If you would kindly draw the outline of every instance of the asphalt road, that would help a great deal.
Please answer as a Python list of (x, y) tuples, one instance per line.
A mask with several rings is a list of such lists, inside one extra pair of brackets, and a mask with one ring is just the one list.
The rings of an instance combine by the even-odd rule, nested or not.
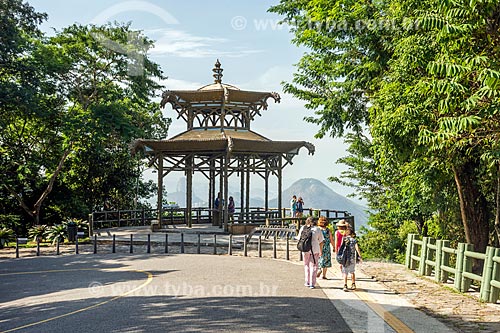
[(10, 259), (0, 260), (0, 332), (101, 332), (222, 332), (352, 332), (321, 288), (311, 290), (303, 286), (303, 266), (277, 260), (231, 256), (195, 255), (94, 254)]

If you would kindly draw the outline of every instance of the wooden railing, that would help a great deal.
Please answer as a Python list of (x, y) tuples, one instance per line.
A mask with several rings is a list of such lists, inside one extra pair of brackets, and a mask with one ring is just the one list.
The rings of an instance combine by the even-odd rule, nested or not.
[[(158, 213), (157, 209), (144, 209), (140, 210), (123, 210), (94, 212), (89, 215), (89, 229), (91, 236), (94, 229), (131, 226), (142, 226), (151, 225), (154, 220), (158, 220)], [(250, 207), (248, 211), (241, 211), (237, 207), (234, 217), (234, 221), (240, 223), (253, 223), (257, 224), (270, 223), (267, 221), (282, 221), (297, 220), (296, 218), (286, 217), (290, 215), (290, 208), (283, 208), (281, 211), (276, 208), (271, 208), (267, 210), (261, 207)], [(348, 211), (343, 211), (326, 209), (306, 208), (304, 211), (304, 216), (325, 216), (331, 220), (335, 220), (346, 219), (354, 227), (354, 216), (351, 216)], [(182, 223), (187, 224), (187, 219), (186, 208), (163, 208), (162, 224), (171, 224)], [(192, 223), (211, 223), (214, 216), (214, 210), (207, 207), (199, 207), (191, 209)]]
[[(128, 210), (106, 211), (94, 212), (89, 215), (89, 225), (92, 225), (92, 230), (95, 229), (130, 226), (143, 226), (150, 225), (153, 220), (158, 220), (158, 213), (157, 209), (144, 209), (140, 210)], [(186, 223), (186, 208), (164, 208), (163, 211), (162, 221), (167, 224), (182, 223)], [(209, 208), (192, 208), (192, 219), (193, 223), (203, 223), (211, 221), (211, 216)]]
[[(294, 225), (297, 231), (299, 230), (301, 226), (305, 224), (307, 217), (303, 217), (299, 218), (295, 217), (284, 217), (282, 218), (266, 218), (266, 225), (268, 226), (275, 225), (279, 225), (283, 227), (290, 225)], [(335, 224), (335, 221), (343, 219), (347, 221), (354, 229), (355, 227), (355, 223), (354, 216), (342, 216), (344, 217), (329, 218), (330, 223)], [(320, 216), (319, 214), (315, 216)]]
[[(257, 246), (251, 254), (250, 238), (247, 234), (238, 236), (203, 233), (190, 231), (184, 232), (171, 230), (163, 233), (163, 240), (153, 239), (151, 234), (130, 235), (117, 240), (114, 234), (101, 237), (96, 234), (85, 244), (80, 244), (77, 235), (75, 243), (65, 245), (61, 253), (59, 240), (54, 247), (46, 247), (44, 252), (50, 255), (72, 252), (77, 255), (82, 251), (86, 253), (137, 253), (178, 253), (182, 254), (186, 253), (199, 254), (205, 253), (234, 255), (239, 253), (246, 257), (252, 255), (263, 258), (263, 251), (272, 251), (272, 258), (290, 260), (291, 254), (295, 254), (298, 260), (303, 260), (302, 253), (296, 249), (296, 241), (290, 236), (294, 233), (294, 229), (278, 228), (271, 228), (262, 226), (258, 238), (253, 244)], [(21, 258), (20, 245), (27, 243), (27, 238), (18, 238), (16, 242), (15, 252), (16, 258)], [(36, 245), (36, 256), (42, 256), (39, 238)], [(201, 240), (202, 235), (211, 239)], [(189, 235), (191, 240), (184, 239)], [(269, 240), (273, 241), (269, 245)], [(144, 236), (148, 237), (145, 241)]]
[[(453, 274), (454, 288), (461, 292), (467, 292), (471, 286), (472, 282), (475, 281), (480, 283), (480, 299), (487, 302), (496, 303), (499, 298), (500, 292), (500, 249), (493, 247), (487, 247), (486, 253), (482, 253), (474, 252), (472, 244), (459, 243), (456, 249), (449, 247), (450, 242), (447, 240), (438, 240), (428, 237), (423, 237), (422, 240), (417, 239), (417, 235), (413, 234), (409, 234), (407, 240), (406, 265), (410, 270), (418, 269), (419, 275), (431, 276), (434, 271), (434, 277), (437, 282), (446, 283), (449, 279), (449, 274)], [(481, 276), (472, 272), (473, 259), (483, 261), (483, 268)], [(454, 261), (454, 265), (450, 264)]]

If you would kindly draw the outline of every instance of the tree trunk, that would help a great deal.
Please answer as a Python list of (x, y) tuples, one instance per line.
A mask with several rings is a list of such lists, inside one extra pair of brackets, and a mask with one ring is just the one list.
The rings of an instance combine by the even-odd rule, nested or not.
[(424, 216), (418, 215), (414, 217), (415, 224), (418, 230), (419, 234), (423, 237), (427, 237), (428, 235), (428, 227), (423, 217)]
[(453, 166), (454, 176), (458, 192), (460, 204), (461, 216), (464, 228), (467, 243), (473, 244), (475, 251), (484, 253), (488, 245), (489, 237), (489, 213), (487, 205), (487, 201), (480, 189), (476, 176), (477, 163), (473, 161), (460, 166)]
[(56, 169), (50, 179), (46, 189), (42, 193), (40, 197), (34, 205), (33, 209), (26, 204), (23, 199), (14, 189), (7, 185), (4, 185), (7, 189), (18, 201), (20, 205), (33, 219), (34, 225), (40, 225), (40, 215), (41, 207), (43, 202), (51, 192), (55, 181), (57, 177), (61, 171), (65, 161), (71, 151), (71, 144), (70, 147), (65, 150), (60, 160)]

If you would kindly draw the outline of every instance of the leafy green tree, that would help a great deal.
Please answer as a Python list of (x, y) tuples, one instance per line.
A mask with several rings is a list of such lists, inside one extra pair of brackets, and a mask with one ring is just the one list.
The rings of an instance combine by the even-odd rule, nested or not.
[(60, 117), (63, 101), (54, 93), (55, 87), (47, 79), (51, 71), (42, 63), (38, 63), (33, 53), (42, 34), (37, 27), (47, 15), (36, 13), (30, 5), (14, 0), (0, 1), (1, 18), (0, 23), (0, 59), (1, 63), (0, 72), (0, 165), (5, 174), (1, 181), (2, 197), (14, 197), (29, 216), (37, 223), (42, 203), (50, 192), (69, 150), (57, 151), (61, 147), (57, 132), (60, 128)]
[(368, 23), (383, 20), (388, 2), (339, 1), (323, 0), (306, 1), (300, 0), (283, 0), (269, 10), (284, 15), (283, 22), (289, 25), (295, 36), (292, 41), (298, 45), (306, 46), (310, 51), (305, 54), (297, 65), (297, 69), (292, 83), (284, 83), (284, 90), (307, 102), (306, 107), (315, 111), (315, 115), (306, 117), (307, 121), (318, 124), (320, 128), (316, 136), (321, 137), (328, 134), (332, 136), (341, 136), (346, 129), (357, 133), (361, 132), (369, 117), (367, 105), (390, 58), (391, 51), (387, 42), (390, 38), (392, 32), (382, 25), (378, 30), (369, 28)]
[(157, 138), (165, 138), (170, 121), (163, 117), (158, 103), (150, 101), (161, 91), (158, 81), (164, 77), (158, 65), (150, 61), (146, 52), (153, 46), (153, 42), (141, 34), (131, 30), (127, 25), (85, 26), (73, 25), (60, 32), (48, 41), (44, 50), (45, 61), (54, 61), (56, 66), (64, 67), (65, 71), (57, 78), (67, 98), (68, 112), (74, 119), (72, 132), (79, 138), (75, 153), (68, 161), (72, 170), (64, 176), (64, 185), (78, 194), (87, 210), (130, 208), (135, 197), (140, 169), (139, 161), (131, 159), (129, 152), (129, 145), (132, 140), (140, 137)]
[(463, 1), (449, 2), (438, 2), (424, 14), (420, 14), (419, 20), (425, 31), (436, 39), (437, 47), (434, 58), (427, 66), (427, 75), (421, 79), (420, 90), (423, 96), (422, 100), (432, 105), (433, 123), (423, 128), (420, 133), (421, 141), (429, 146), (430, 150), (442, 156), (452, 171), (458, 192), (461, 215), (467, 242), (474, 244), (476, 249), (484, 251), (489, 241), (490, 212), (493, 202), (488, 202), (488, 188), (487, 183), (491, 177), (491, 166), (495, 170), (498, 164), (499, 120), (498, 111), (500, 91), (500, 62), (498, 58), (498, 52), (500, 48), (500, 2), (486, 0), (474, 2)]
[[(489, 193), (499, 192), (498, 169), (498, 90), (500, 86), (498, 66), (499, 20), (500, 4), (496, 1), (393, 1), (363, 2), (314, 0), (310, 1), (282, 0), (272, 11), (282, 14), (285, 22), (293, 27), (295, 43), (308, 47), (310, 51), (299, 62), (293, 81), (284, 85), (285, 90), (306, 101), (306, 106), (316, 114), (305, 119), (319, 125), (318, 138), (328, 134), (339, 137), (347, 129), (356, 137), (351, 142), (352, 154), (342, 160), (351, 166), (349, 177), (355, 182), (377, 213), (376, 221), (387, 221), (397, 228), (407, 219), (415, 222), (421, 233), (457, 232), (455, 220), (459, 211), (466, 240), (480, 251), (485, 250), (489, 236), (490, 212), (494, 209), (495, 201)], [(371, 138), (368, 145), (361, 134), (364, 125)], [(496, 197), (497, 216), (500, 205)]]
[(86, 26), (74, 25), (64, 29), (51, 38), (44, 37), (36, 27), (46, 17), (20, 1), (8, 0), (0, 2), (2, 13), (0, 39), (6, 42), (1, 45), (0, 108), (0, 162), (5, 174), (0, 187), (2, 193), (0, 207), (4, 213), (20, 212), (13, 204), (13, 197), (35, 224), (39, 224), (42, 204), (47, 205), (44, 216), (56, 223), (69, 216), (82, 217), (94, 209), (131, 207), (137, 193), (147, 193), (153, 189), (150, 184), (140, 184), (140, 162), (131, 158), (128, 149), (130, 142), (138, 137), (165, 138), (170, 121), (162, 116), (158, 103), (153, 102), (161, 87), (158, 82), (165, 77), (157, 65), (149, 60), (146, 53), (154, 44), (139, 32), (132, 31), (127, 23), (102, 26)]

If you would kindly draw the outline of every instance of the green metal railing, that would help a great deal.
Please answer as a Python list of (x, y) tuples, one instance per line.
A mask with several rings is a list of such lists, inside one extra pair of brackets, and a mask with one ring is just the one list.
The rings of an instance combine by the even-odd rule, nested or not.
[[(454, 288), (461, 292), (467, 292), (471, 286), (473, 281), (480, 283), (480, 299), (487, 302), (496, 303), (499, 298), (500, 292), (500, 249), (493, 247), (487, 247), (486, 252), (482, 253), (474, 252), (472, 244), (459, 243), (457, 249), (449, 248), (449, 240), (438, 240), (428, 237), (423, 237), (420, 241), (415, 234), (409, 234), (407, 239), (406, 264), (407, 268), (418, 271), (421, 276), (431, 276), (434, 271), (434, 277), (437, 282), (446, 283), (449, 279), (449, 274), (454, 274)], [(473, 260), (479, 260), (483, 261), (483, 268), (481, 276), (472, 272), (472, 268)], [(452, 259), (454, 259), (454, 265), (452, 265)]]

